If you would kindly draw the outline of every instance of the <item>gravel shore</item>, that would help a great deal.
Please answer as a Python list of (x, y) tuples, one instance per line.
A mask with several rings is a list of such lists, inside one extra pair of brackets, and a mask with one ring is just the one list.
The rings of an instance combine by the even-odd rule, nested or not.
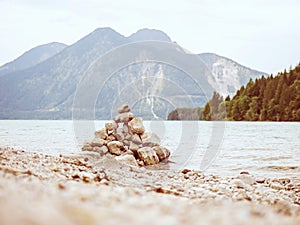
[(197, 225), (202, 224), (258, 224), (300, 224), (300, 180), (286, 178), (274, 179), (263, 177), (254, 177), (246, 171), (241, 171), (234, 177), (222, 177), (186, 169), (180, 171), (160, 170), (154, 170), (124, 165), (109, 157), (104, 158), (93, 152), (85, 152), (55, 156), (48, 155), (34, 152), (20, 151), (9, 148), (0, 148), (0, 225), (22, 224), (62, 224), (66, 225), (71, 224), (93, 225), (100, 224), (193, 224)]

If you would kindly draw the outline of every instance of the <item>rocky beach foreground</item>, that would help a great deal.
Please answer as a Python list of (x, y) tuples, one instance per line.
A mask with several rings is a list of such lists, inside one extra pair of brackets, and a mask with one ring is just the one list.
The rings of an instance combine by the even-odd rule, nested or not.
[(220, 177), (186, 169), (180, 171), (160, 170), (151, 170), (144, 167), (126, 165), (110, 156), (101, 156), (97, 153), (86, 151), (78, 153), (57, 156), (53, 156), (34, 152), (20, 151), (8, 148), (0, 148), (0, 224), (4, 225), (19, 224), (66, 224), (170, 224), (284, 224), (300, 224), (300, 180), (293, 180), (288, 178), (276, 179), (254, 177), (246, 171), (242, 171), (234, 177)]

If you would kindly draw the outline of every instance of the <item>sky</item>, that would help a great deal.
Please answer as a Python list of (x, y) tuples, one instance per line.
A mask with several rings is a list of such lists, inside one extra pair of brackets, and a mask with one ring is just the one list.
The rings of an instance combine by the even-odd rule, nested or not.
[(127, 37), (141, 28), (149, 28), (162, 30), (181, 46), (193, 53), (212, 52), (232, 59), (245, 66), (265, 72), (275, 74), (300, 62), (300, 31), (299, 27), (300, 17), (300, 0), (294, 0), (166, 0), (90, 0), (0, 0), (0, 65), (13, 60), (28, 50), (39, 45), (55, 41), (71, 45), (97, 28), (102, 27), (110, 27)]

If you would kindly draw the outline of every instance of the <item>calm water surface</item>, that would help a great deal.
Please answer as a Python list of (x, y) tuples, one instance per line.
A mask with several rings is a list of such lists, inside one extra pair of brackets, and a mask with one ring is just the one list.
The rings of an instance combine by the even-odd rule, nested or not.
[[(173, 152), (171, 160), (178, 163), (182, 158), (181, 153), (185, 153), (184, 167), (195, 169), (200, 169), (200, 164), (207, 149), (211, 147), (210, 151), (217, 151), (218, 155), (212, 164), (206, 171), (206, 173), (215, 173), (221, 175), (235, 176), (241, 171), (248, 171), (255, 175), (266, 177), (291, 177), (300, 178), (300, 123), (258, 122), (209, 122), (201, 121), (197, 122), (165, 121), (145, 121), (146, 130), (156, 132), (162, 139), (162, 145), (167, 147)], [(75, 133), (72, 121), (26, 121), (18, 120), (12, 121), (4, 120), (0, 122), (0, 146), (42, 152), (57, 155), (61, 153), (80, 151), (83, 140), (88, 140), (93, 138), (92, 133), (86, 133), (84, 137), (75, 138)], [(100, 130), (104, 125), (105, 121), (95, 121), (95, 128)], [(220, 142), (219, 148), (213, 143)], [(214, 127), (222, 127), (216, 132)]]

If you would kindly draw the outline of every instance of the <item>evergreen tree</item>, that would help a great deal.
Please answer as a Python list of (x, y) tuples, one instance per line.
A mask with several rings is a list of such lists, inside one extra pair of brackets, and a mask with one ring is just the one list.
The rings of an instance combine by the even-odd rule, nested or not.
[(208, 102), (205, 106), (204, 110), (203, 111), (203, 116), (204, 120), (209, 120), (207, 121), (211, 120), (211, 112), (210, 105)]
[(285, 69), (283, 73), (280, 73), (276, 76), (271, 75), (268, 79), (263, 76), (254, 82), (251, 78), (245, 88), (243, 85), (231, 100), (229, 96), (225, 97), (225, 103), (222, 96), (215, 92), (214, 93), (212, 99), (207, 103), (204, 110), (203, 109), (204, 118), (208, 120), (224, 120), (222, 119), (241, 121), (239, 120), (260, 121), (300, 121), (300, 63), (296, 67), (288, 72)]

